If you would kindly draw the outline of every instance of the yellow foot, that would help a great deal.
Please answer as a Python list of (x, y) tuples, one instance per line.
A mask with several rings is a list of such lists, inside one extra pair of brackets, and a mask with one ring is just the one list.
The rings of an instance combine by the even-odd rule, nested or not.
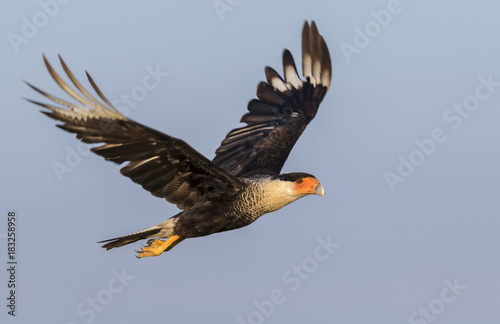
[(169, 250), (182, 241), (183, 239), (177, 235), (173, 236), (169, 237), (166, 241), (158, 239), (148, 241), (148, 245), (141, 248), (141, 251), (135, 251), (138, 253), (137, 258), (149, 257), (158, 256), (164, 252)]

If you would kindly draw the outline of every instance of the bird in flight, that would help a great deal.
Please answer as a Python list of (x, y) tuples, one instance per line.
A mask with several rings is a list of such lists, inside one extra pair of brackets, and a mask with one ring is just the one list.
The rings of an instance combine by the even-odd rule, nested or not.
[(60, 122), (57, 126), (76, 135), (82, 142), (101, 145), (92, 147), (91, 151), (117, 164), (125, 164), (119, 171), (154, 195), (176, 205), (181, 211), (169, 219), (139, 232), (99, 242), (108, 250), (144, 239), (150, 240), (136, 253), (139, 258), (157, 256), (171, 249), (182, 240), (240, 228), (249, 225), (263, 215), (277, 210), (304, 196), (312, 194), (324, 196), (324, 189), (315, 176), (302, 172), (280, 174), (281, 170), (294, 145), (315, 114), (330, 85), (331, 77), (331, 62), (328, 48), (315, 23), (305, 21), (302, 32), (302, 70), (305, 81), (299, 77), (292, 55), (287, 49), (283, 53), (284, 79), (271, 67), (265, 67), (267, 82), (259, 82), (257, 89), (257, 99), (252, 99), (248, 105), (248, 111), (241, 119), (245, 126), (231, 130), (216, 151), (214, 159), (209, 160), (182, 140), (170, 136), (127, 118), (116, 109), (104, 95), (87, 72), (87, 78), (100, 100), (87, 91), (74, 76), (60, 56), (60, 62), (73, 87), (59, 76), (44, 56), (45, 65), (54, 80), (77, 104), (61, 99), (27, 83), (33, 89), (50, 100), (50, 104), (27, 99), (44, 108), (43, 113)]

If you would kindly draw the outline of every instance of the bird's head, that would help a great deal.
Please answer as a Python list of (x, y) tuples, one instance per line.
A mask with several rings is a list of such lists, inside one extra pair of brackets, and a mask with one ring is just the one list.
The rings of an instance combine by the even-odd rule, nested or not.
[(275, 211), (289, 204), (306, 195), (315, 194), (322, 196), (324, 196), (324, 188), (314, 176), (309, 173), (294, 173), (282, 174), (269, 181), (267, 187), (267, 203), (270, 211)]
[(314, 176), (309, 173), (294, 173), (282, 174), (271, 179), (266, 185), (267, 197), (266, 202), (270, 211), (275, 211), (289, 204), (306, 195), (315, 194), (322, 196), (324, 196), (324, 188)]
[(292, 173), (282, 174), (277, 177), (278, 180), (282, 181), (289, 190), (290, 194), (299, 196), (300, 197), (307, 195), (314, 194), (324, 196), (324, 188), (314, 176), (310, 174), (306, 173), (298, 172)]

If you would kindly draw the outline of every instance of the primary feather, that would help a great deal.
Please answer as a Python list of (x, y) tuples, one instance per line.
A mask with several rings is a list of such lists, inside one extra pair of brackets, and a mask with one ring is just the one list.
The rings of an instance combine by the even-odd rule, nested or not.
[(213, 162), (220, 166), (234, 176), (246, 177), (258, 174), (278, 175), (296, 142), (308, 124), (315, 116), (320, 103), (329, 88), (331, 79), (331, 61), (328, 49), (323, 37), (319, 33), (316, 25), (313, 21), (310, 27), (306, 21), (302, 34), (302, 68), (305, 81), (300, 79), (291, 53), (287, 49), (283, 53), (283, 60), (284, 80), (271, 66), (265, 69), (267, 81), (259, 83), (257, 90), (257, 99), (251, 100), (248, 105), (248, 112), (240, 120), (248, 125), (235, 129), (228, 133), (217, 150)]

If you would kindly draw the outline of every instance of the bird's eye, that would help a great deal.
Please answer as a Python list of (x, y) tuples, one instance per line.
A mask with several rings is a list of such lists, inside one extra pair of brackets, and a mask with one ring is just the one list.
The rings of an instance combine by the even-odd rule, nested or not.
[(300, 185), (301, 184), (303, 183), (303, 179), (298, 179), (297, 178), (296, 183)]

